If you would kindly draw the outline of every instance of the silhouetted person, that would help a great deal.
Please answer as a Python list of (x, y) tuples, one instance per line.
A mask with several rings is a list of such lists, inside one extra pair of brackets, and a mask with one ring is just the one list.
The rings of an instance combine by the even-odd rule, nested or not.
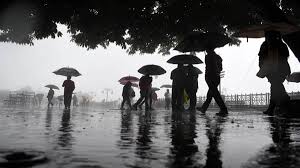
[(76, 107), (79, 105), (78, 104), (78, 99), (76, 95), (74, 93), (72, 100), (73, 98), (73, 107), (77, 106)]
[(132, 108), (131, 105), (131, 99), (130, 101), (132, 94), (131, 92), (133, 91), (131, 89), (132, 83), (128, 81), (123, 87), (122, 95), (123, 99), (121, 104), (121, 108), (119, 109), (124, 109), (124, 106), (125, 102), (127, 103), (129, 108), (131, 109)]
[(282, 110), (286, 110), (288, 103), (290, 99), (284, 87), (283, 83), (287, 76), (290, 75), (290, 68), (287, 60), (289, 56), (289, 52), (287, 46), (282, 42), (280, 32), (274, 31), (266, 31), (265, 34), (265, 40), (262, 44), (259, 53), (258, 52), (259, 58), (259, 67), (261, 68), (257, 75), (260, 77), (267, 77), (267, 78), (271, 85), (271, 94), (270, 103), (268, 109), (263, 113), (272, 115), (276, 106)]
[(172, 109), (175, 110), (184, 110), (183, 101), (184, 86), (185, 82), (186, 76), (185, 70), (183, 64), (178, 64), (178, 67), (171, 72), (171, 74), (170, 78), (172, 81)]
[(165, 109), (169, 110), (170, 105), (171, 101), (171, 96), (169, 90), (170, 89), (167, 89), (164, 95), (165, 99)]
[(137, 106), (141, 104), (144, 99), (145, 99), (145, 110), (149, 110), (149, 103), (148, 101), (151, 89), (151, 84), (153, 79), (152, 78), (149, 74), (147, 74), (141, 77), (139, 82), (140, 92), (140, 97), (137, 102), (133, 105), (133, 109), (137, 110)]
[(185, 84), (186, 82), (186, 86), (185, 88), (188, 95), (190, 99), (190, 105), (189, 110), (194, 111), (196, 106), (197, 99), (196, 95), (198, 88), (198, 74), (196, 68), (191, 64), (190, 63), (187, 67), (187, 78)]
[(68, 75), (67, 80), (64, 81), (62, 87), (64, 87), (64, 102), (65, 108), (66, 110), (70, 109), (71, 102), (72, 96), (72, 94), (75, 88), (75, 84), (74, 83), (71, 79), (71, 76), (69, 76)]
[(48, 92), (47, 99), (48, 97), (48, 107), (50, 107), (50, 105), (53, 106), (52, 100), (54, 95), (54, 91), (51, 87)]
[(197, 111), (198, 110), (204, 113), (205, 113), (213, 97), (220, 108), (219, 114), (218, 112), (217, 115), (224, 115), (228, 114), (227, 108), (218, 90), (218, 86), (220, 83), (220, 73), (222, 70), (222, 58), (218, 55), (215, 52), (213, 47), (209, 47), (206, 49), (207, 53), (205, 57), (205, 62), (206, 66), (205, 73), (205, 79), (209, 89), (207, 93), (206, 101), (203, 103), (202, 107), (197, 107)]

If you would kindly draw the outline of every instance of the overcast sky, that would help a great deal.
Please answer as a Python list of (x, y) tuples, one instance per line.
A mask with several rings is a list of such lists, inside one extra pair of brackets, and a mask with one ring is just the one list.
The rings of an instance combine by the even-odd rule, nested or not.
[[(161, 54), (145, 55), (129, 55), (119, 47), (112, 44), (111, 46), (105, 49), (100, 46), (94, 50), (89, 50), (78, 46), (74, 43), (70, 41), (70, 36), (66, 32), (66, 27), (59, 26), (64, 35), (60, 38), (52, 39), (51, 38), (34, 42), (34, 46), (19, 45), (8, 43), (0, 43), (1, 56), (0, 67), (0, 76), (1, 80), (0, 89), (16, 90), (26, 86), (30, 86), (37, 92), (47, 92), (46, 84), (55, 84), (60, 87), (65, 78), (51, 73), (55, 70), (67, 66), (76, 68), (83, 76), (72, 78), (76, 86), (76, 91), (89, 92), (96, 92), (97, 100), (101, 100), (106, 97), (102, 92), (103, 89), (110, 88), (114, 90), (113, 94), (109, 94), (109, 99), (117, 99), (121, 97), (122, 85), (118, 84), (118, 81), (121, 77), (129, 75), (140, 77), (142, 76), (136, 71), (142, 66), (148, 64), (156, 64), (161, 66), (166, 69), (167, 73), (154, 79), (153, 84), (154, 87), (159, 87), (163, 84), (171, 84), (170, 75), (171, 70), (175, 68), (175, 65), (166, 63), (167, 60), (173, 56), (181, 53), (174, 51), (171, 55), (163, 56)], [(243, 38), (240, 46), (226, 46), (215, 51), (223, 58), (223, 68), (225, 72), (225, 76), (222, 80), (221, 84), (224, 92), (228, 94), (253, 93), (262, 93), (269, 92), (269, 84), (266, 79), (255, 77), (258, 70), (258, 58), (257, 54), (260, 46), (264, 39), (250, 39), (248, 42)], [(205, 95), (207, 91), (207, 86), (204, 80), (204, 75), (199, 75), (199, 86), (198, 95)], [(296, 71), (300, 71), (299, 63), (291, 51), (289, 61), (292, 72)], [(286, 91), (299, 91), (300, 84), (285, 82)], [(204, 72), (205, 64), (195, 65)], [(204, 61), (204, 53), (197, 53), (197, 56)], [(161, 98), (165, 90), (163, 89), (157, 92)], [(56, 95), (62, 94), (62, 87), (60, 91), (56, 91)]]

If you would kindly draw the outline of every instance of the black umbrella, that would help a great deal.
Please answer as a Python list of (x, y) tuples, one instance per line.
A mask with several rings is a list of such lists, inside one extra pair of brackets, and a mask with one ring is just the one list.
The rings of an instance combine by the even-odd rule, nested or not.
[(76, 69), (69, 67), (64, 67), (62, 68), (61, 68), (53, 72), (53, 73), (57, 75), (68, 76), (74, 76), (76, 77), (81, 75)]
[(157, 65), (149, 64), (151, 65), (146, 65), (142, 67), (137, 71), (140, 73), (146, 75), (146, 74), (153, 75), (161, 75), (167, 72), (161, 67)]
[(172, 88), (172, 85), (170, 84), (165, 84), (160, 87), (161, 88)]
[(196, 56), (195, 55), (191, 55), (181, 54), (183, 55), (178, 55), (171, 58), (167, 61), (168, 63), (177, 64), (200, 64), (204, 62)]
[(192, 32), (183, 39), (174, 49), (175, 50), (182, 52), (191, 52), (204, 51), (208, 48), (207, 47), (217, 48), (222, 47), (229, 43), (233, 42), (232, 39), (225, 35), (220, 33), (214, 32), (203, 33), (199, 32)]
[(282, 22), (279, 22), (275, 23), (265, 23), (257, 25), (250, 25), (245, 27), (239, 28), (238, 28), (237, 32), (232, 35), (236, 37), (247, 38), (260, 38), (265, 37), (265, 31), (277, 31), (281, 33), (283, 35), (289, 34), (295, 32), (300, 31), (300, 27), (288, 23)]
[(300, 72), (293, 72), (292, 74), (287, 77), (287, 81), (292, 82), (294, 82), (299, 83), (300, 81)]

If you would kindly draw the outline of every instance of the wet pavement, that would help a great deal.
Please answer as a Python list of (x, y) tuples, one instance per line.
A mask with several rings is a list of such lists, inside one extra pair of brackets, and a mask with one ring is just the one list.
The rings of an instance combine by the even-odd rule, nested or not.
[(146, 167), (153, 167), (157, 168), (164, 167), (216, 167), (220, 168), (257, 167), (300, 167), (300, 119), (289, 119), (264, 116), (258, 111), (231, 111), (227, 117), (214, 116), (216, 112), (209, 111), (204, 115), (186, 112), (179, 114), (174, 114), (170, 111), (162, 110), (156, 110), (149, 113), (142, 111), (125, 111), (94, 108), (82, 108), (72, 109), (70, 113), (57, 108), (46, 109), (0, 108), (0, 153), (10, 151), (37, 151), (45, 153), (48, 159), (46, 163), (36, 165), (35, 168), (53, 167), (96, 168), (106, 168), (127, 167), (131, 168)]

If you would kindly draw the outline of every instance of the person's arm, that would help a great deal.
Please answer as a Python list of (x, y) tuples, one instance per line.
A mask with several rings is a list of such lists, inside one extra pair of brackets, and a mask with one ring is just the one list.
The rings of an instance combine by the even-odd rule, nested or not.
[(267, 47), (266, 49), (267, 45), (266, 47), (266, 42), (263, 42), (260, 48), (260, 50), (258, 54), (259, 58), (259, 67), (261, 67), (263, 63), (264, 58), (266, 53)]
[(65, 80), (62, 85), (62, 87), (65, 87)]
[(72, 93), (75, 89), (75, 83), (73, 81), (72, 86)]

